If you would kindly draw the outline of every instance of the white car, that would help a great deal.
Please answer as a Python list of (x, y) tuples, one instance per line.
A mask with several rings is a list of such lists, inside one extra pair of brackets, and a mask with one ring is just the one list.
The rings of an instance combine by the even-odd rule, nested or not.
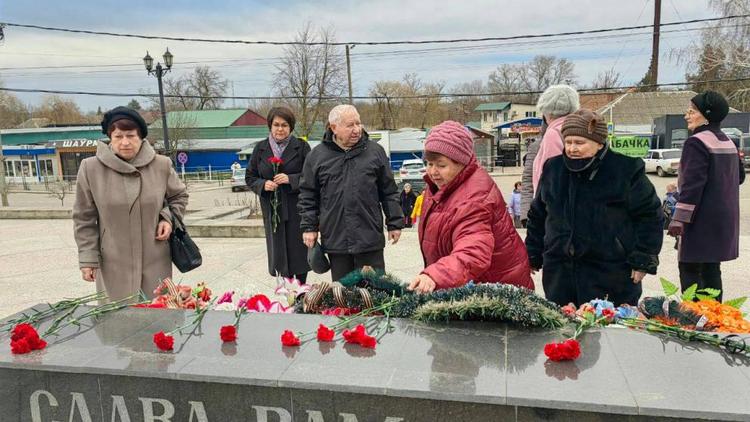
[(399, 173), (402, 181), (415, 180), (422, 180), (424, 175), (426, 172), (426, 167), (422, 159), (410, 159), (408, 160), (404, 160), (400, 169)]
[(644, 159), (646, 172), (656, 172), (658, 176), (663, 177), (669, 175), (675, 175), (679, 172), (680, 159), (682, 150), (676, 149), (655, 149), (653, 150), (649, 150)]
[(230, 181), (231, 188), (232, 192), (235, 192), (244, 190), (248, 190), (250, 188), (246, 184), (245, 178), (246, 174), (246, 168), (239, 168), (241, 169), (236, 169), (232, 171), (232, 175)]

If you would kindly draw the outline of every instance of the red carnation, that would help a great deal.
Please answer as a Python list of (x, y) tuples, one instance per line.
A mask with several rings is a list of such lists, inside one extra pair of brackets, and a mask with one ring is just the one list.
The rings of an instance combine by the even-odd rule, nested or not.
[(301, 344), (300, 340), (293, 332), (289, 330), (285, 330), (281, 336), (281, 341), (283, 346), (298, 346)]
[(15, 354), (23, 354), (28, 353), (34, 350), (39, 350), (43, 349), (47, 346), (47, 342), (41, 339), (33, 326), (27, 323), (22, 323), (15, 326), (12, 331), (11, 340), (11, 351)]
[(363, 347), (373, 349), (376, 347), (377, 342), (374, 336), (364, 335), (360, 340), (359, 344)]
[(205, 287), (198, 293), (198, 299), (199, 297), (202, 301), (206, 302), (210, 301), (211, 295), (212, 294), (211, 290)]
[(580, 355), (580, 345), (578, 341), (574, 339), (569, 339), (560, 343), (549, 343), (545, 345), (544, 350), (545, 355), (552, 361), (573, 360), (577, 359)]
[(32, 351), (32, 349), (26, 338), (21, 338), (15, 341), (11, 341), (11, 352), (14, 354), (24, 354), (28, 353)]
[(355, 327), (355, 330), (344, 330), (342, 334), (344, 338), (347, 343), (359, 344), (362, 338), (362, 337), (366, 336), (366, 333), (364, 325), (360, 324)]
[(573, 360), (577, 359), (580, 355), (580, 344), (577, 340), (573, 339), (568, 339), (563, 343), (566, 347), (566, 356), (569, 360)]
[(269, 163), (277, 165), (279, 165), (283, 163), (283, 160), (280, 158), (273, 156), (268, 159)]
[(320, 323), (317, 332), (317, 337), (318, 341), (325, 342), (332, 342), (335, 336), (335, 331)]
[(266, 295), (262, 294), (258, 294), (248, 299), (245, 306), (249, 311), (266, 312), (271, 306), (271, 301)]
[(174, 338), (170, 335), (166, 334), (161, 330), (153, 335), (153, 341), (157, 348), (163, 351), (168, 351), (173, 349), (174, 342)]
[(228, 325), (220, 327), (220, 337), (223, 342), (234, 342), (237, 338), (237, 333), (235, 325)]
[(601, 313), (606, 319), (609, 322), (613, 321), (615, 316), (615, 309), (606, 308), (602, 309)]

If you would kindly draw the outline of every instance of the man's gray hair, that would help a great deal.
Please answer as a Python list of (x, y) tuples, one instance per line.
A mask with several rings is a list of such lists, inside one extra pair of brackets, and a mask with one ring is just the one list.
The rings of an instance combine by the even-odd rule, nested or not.
[(346, 104), (342, 105), (335, 106), (329, 113), (328, 120), (329, 124), (337, 124), (341, 123), (342, 116), (346, 114), (350, 113), (357, 114), (355, 115), (360, 116), (357, 110), (353, 105)]

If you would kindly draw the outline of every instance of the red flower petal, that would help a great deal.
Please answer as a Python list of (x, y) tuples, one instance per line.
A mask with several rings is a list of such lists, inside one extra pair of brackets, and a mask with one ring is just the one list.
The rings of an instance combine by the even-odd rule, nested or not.
[(325, 342), (332, 342), (335, 336), (335, 331), (320, 323), (317, 332), (317, 337), (318, 341)]
[(549, 343), (544, 346), (544, 353), (551, 361), (574, 360), (580, 356), (580, 345), (577, 340), (569, 339), (561, 343)]
[(229, 325), (220, 327), (220, 337), (223, 342), (232, 342), (236, 340), (237, 336), (236, 327), (233, 325)]
[(11, 341), (11, 352), (14, 354), (24, 354), (29, 353), (32, 349), (28, 342), (26, 338), (21, 338), (16, 341)]
[(374, 336), (364, 335), (360, 340), (359, 344), (363, 347), (373, 349), (376, 347), (377, 342)]
[(573, 339), (569, 339), (564, 342), (567, 347), (566, 358), (570, 360), (576, 360), (580, 355), (580, 344), (577, 340)]
[(271, 305), (271, 301), (266, 295), (262, 294), (258, 294), (247, 300), (246, 307), (249, 310), (259, 312), (266, 312)]
[(301, 344), (300, 340), (293, 332), (289, 330), (285, 330), (282, 335), (281, 338), (282, 345), (291, 347), (292, 346), (298, 346)]
[(168, 351), (173, 349), (174, 342), (174, 338), (170, 335), (165, 334), (162, 330), (159, 332), (155, 333), (153, 337), (153, 341), (157, 348), (164, 351)]

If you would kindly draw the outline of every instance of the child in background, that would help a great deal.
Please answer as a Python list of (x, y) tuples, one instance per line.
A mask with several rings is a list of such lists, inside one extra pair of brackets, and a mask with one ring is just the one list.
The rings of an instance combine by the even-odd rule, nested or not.
[(515, 229), (516, 228), (522, 228), (521, 219), (521, 191), (522, 183), (523, 182), (519, 181), (515, 183), (510, 202), (508, 204), (508, 210), (511, 215), (513, 219)]

